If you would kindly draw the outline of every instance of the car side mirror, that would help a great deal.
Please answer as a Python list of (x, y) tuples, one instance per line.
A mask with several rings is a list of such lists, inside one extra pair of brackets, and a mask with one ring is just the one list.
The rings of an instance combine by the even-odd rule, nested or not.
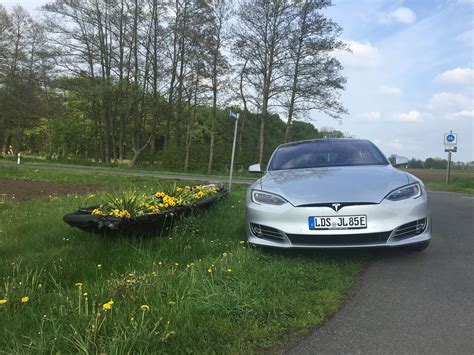
[(396, 166), (405, 165), (409, 163), (409, 159), (405, 157), (396, 155), (394, 161), (392, 165)]
[(251, 165), (248, 169), (249, 172), (254, 173), (262, 173), (261, 167), (260, 164), (253, 164), (255, 165)]

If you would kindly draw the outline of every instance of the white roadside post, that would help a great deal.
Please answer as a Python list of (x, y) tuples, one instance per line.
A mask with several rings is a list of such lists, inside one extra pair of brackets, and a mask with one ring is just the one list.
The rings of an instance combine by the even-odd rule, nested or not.
[(17, 156), (17, 164), (20, 165), (21, 161), (21, 153), (19, 152)]
[(234, 162), (235, 151), (236, 143), (237, 132), (238, 124), (239, 114), (240, 113), (231, 111), (230, 114), (230, 118), (234, 120), (235, 120), (234, 134), (232, 150), (231, 163), (230, 167), (229, 184), (229, 191), (231, 191), (232, 178)]
[(451, 168), (451, 158), (452, 152), (457, 152), (457, 134), (452, 132), (452, 130), (451, 129), (449, 133), (445, 133), (444, 138), (445, 152), (448, 152), (447, 175), (446, 173), (446, 185), (448, 185), (449, 184)]

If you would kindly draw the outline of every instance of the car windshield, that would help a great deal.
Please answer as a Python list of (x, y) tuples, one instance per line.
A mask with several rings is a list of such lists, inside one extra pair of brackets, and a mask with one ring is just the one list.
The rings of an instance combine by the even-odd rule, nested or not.
[(269, 165), (269, 170), (278, 170), (343, 166), (374, 165), (387, 165), (388, 161), (376, 146), (369, 141), (355, 140), (350, 141), (346, 140), (318, 140), (286, 145), (277, 149)]

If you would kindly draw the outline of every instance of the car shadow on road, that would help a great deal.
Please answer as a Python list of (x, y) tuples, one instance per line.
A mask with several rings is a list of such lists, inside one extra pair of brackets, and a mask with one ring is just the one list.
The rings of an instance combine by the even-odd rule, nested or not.
[(263, 253), (270, 256), (280, 256), (290, 258), (321, 259), (320, 258), (337, 260), (344, 259), (363, 259), (372, 260), (385, 259), (402, 260), (415, 257), (422, 256), (424, 252), (416, 252), (403, 248), (358, 248), (324, 249), (282, 249), (263, 247), (257, 247)]

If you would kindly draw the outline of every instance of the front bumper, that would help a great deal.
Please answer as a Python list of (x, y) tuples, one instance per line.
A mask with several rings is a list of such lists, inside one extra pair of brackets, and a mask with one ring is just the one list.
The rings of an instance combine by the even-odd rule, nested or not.
[[(327, 207), (295, 207), (288, 203), (281, 206), (276, 206), (256, 204), (247, 197), (247, 237), (249, 243), (265, 246), (283, 248), (358, 248), (381, 247), (396, 247), (425, 242), (431, 240), (431, 219), (426, 194), (416, 199), (409, 199), (397, 202), (384, 200), (380, 204), (347, 206), (336, 212)], [(323, 217), (328, 216), (341, 216), (344, 215), (367, 215), (367, 229), (337, 230), (309, 230), (308, 217), (313, 216)], [(411, 234), (407, 233), (401, 238), (399, 234), (402, 227), (424, 219), (424, 228)], [(258, 236), (255, 232), (255, 225), (262, 226), (265, 232)]]

